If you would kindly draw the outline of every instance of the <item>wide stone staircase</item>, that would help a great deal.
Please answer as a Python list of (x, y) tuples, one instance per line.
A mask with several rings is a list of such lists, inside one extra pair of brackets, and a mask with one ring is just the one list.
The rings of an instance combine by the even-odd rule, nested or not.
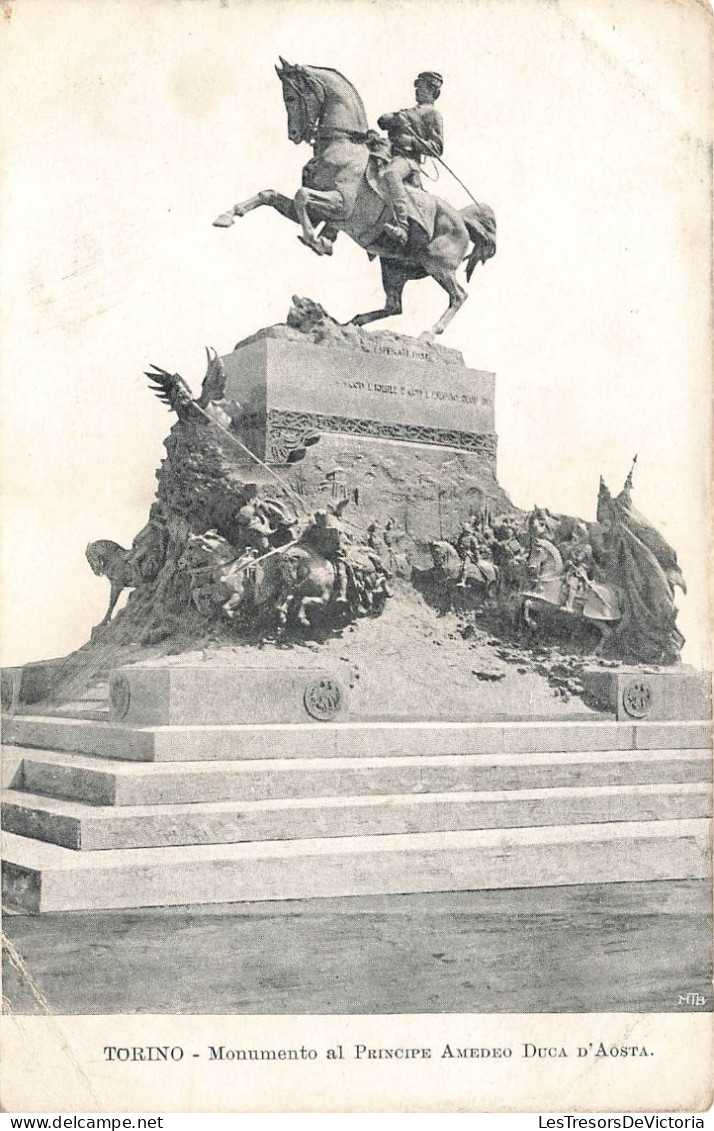
[(710, 872), (711, 724), (699, 721), (617, 722), (613, 720), (443, 723), (309, 722), (298, 725), (130, 725), (105, 720), (98, 696), (96, 705), (81, 710), (81, 717), (16, 715), (4, 719), (3, 894), (6, 907), (28, 913), (351, 895), (505, 888), (706, 877)]

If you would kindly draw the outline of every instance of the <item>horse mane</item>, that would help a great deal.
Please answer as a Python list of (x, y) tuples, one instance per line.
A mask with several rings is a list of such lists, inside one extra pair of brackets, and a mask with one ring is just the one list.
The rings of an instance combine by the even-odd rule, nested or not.
[[(554, 566), (558, 572), (562, 571), (564, 567), (562, 556), (556, 544), (550, 538), (544, 537), (539, 537), (534, 540), (534, 546), (539, 548), (549, 556)], [(534, 551), (531, 550), (531, 557)]]
[[(348, 129), (357, 132), (365, 132), (368, 128), (368, 122), (363, 102), (356, 88), (338, 71), (333, 68), (305, 65), (302, 69), (309, 75), (314, 77), (324, 86), (327, 98), (321, 116), (321, 124), (328, 127)], [(333, 99), (338, 105), (328, 105)], [(325, 110), (327, 110), (329, 120), (325, 120)]]
[(101, 539), (89, 543), (86, 549), (85, 554), (88, 558), (93, 557), (97, 560), (105, 561), (105, 555), (118, 553), (123, 554), (127, 553), (126, 549), (119, 544), (112, 540), (105, 539)]

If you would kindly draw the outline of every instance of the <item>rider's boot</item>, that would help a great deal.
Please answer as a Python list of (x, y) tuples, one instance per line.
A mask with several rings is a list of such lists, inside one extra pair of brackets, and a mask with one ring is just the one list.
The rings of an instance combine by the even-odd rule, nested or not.
[(405, 202), (401, 199), (392, 199), (393, 218), (395, 222), (383, 224), (383, 233), (394, 243), (402, 249), (408, 241), (409, 229), (408, 214)]

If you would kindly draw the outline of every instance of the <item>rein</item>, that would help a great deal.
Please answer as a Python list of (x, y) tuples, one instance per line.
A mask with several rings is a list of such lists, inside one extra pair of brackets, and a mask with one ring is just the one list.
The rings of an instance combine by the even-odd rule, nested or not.
[[(321, 127), (320, 122), (320, 116), (324, 112), (327, 95), (323, 82), (314, 75), (303, 72), (297, 81), (283, 72), (280, 80), (287, 83), (298, 96), (306, 123), (304, 134), (304, 140), (314, 145), (341, 137), (359, 144), (366, 143), (367, 136), (366, 132), (337, 127)], [(319, 96), (320, 104), (316, 118), (311, 121), (305, 90), (306, 86)]]
[[(319, 118), (324, 106), (326, 95), (323, 83), (313, 75), (308, 74), (304, 71), (300, 73), (300, 81), (296, 81), (283, 71), (281, 75), (281, 82), (286, 83), (298, 96), (305, 121), (305, 126), (303, 140), (313, 142), (319, 127)], [(304, 89), (304, 85), (311, 86), (320, 98), (320, 105), (315, 119), (311, 120)]]
[(349, 130), (345, 128), (333, 127), (326, 129), (318, 127), (315, 137), (315, 142), (328, 141), (334, 138), (343, 137), (358, 144), (365, 144), (367, 139), (367, 134), (364, 132)]

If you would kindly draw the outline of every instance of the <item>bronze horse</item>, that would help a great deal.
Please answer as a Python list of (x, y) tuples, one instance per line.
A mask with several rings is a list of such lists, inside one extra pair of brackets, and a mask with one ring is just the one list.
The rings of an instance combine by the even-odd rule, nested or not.
[(327, 607), (334, 594), (335, 572), (332, 564), (308, 547), (290, 543), (254, 560), (248, 555), (237, 555), (232, 545), (214, 530), (205, 534), (191, 536), (179, 565), (189, 573), (191, 580), (191, 600), (202, 616), (209, 617), (220, 611), (232, 620), (247, 612), (260, 611), (267, 620), (274, 620), (279, 630), (284, 629), (290, 619), (303, 627), (310, 627), (309, 610)]
[[(283, 59), (276, 70), (281, 81), (288, 122), (288, 138), (296, 144), (310, 142), (314, 155), (303, 170), (303, 185), (292, 199), (267, 188), (218, 217), (214, 224), (225, 228), (254, 209), (266, 204), (302, 227), (301, 240), (319, 255), (330, 254), (338, 231), (343, 231), (371, 255), (380, 257), (386, 301), (383, 308), (356, 315), (351, 321), (358, 326), (402, 312), (402, 291), (407, 280), (433, 277), (449, 296), (449, 307), (425, 338), (442, 333), (467, 298), (467, 291), (456, 278), (457, 268), (467, 259), (467, 282), (477, 265), (495, 254), (495, 217), (489, 206), (475, 203), (459, 211), (439, 198), (417, 189), (409, 190), (413, 207), (409, 241), (404, 251), (397, 251), (382, 235), (383, 224), (391, 219), (391, 208), (381, 192), (368, 145), (368, 122), (359, 92), (337, 71), (327, 68), (287, 64)], [(324, 222), (320, 233), (314, 226)]]
[(106, 577), (110, 583), (110, 596), (108, 608), (103, 618), (96, 627), (100, 627), (110, 622), (119, 597), (126, 588), (134, 588), (139, 583), (132, 562), (132, 550), (128, 550), (112, 540), (101, 539), (88, 544), (85, 553), (87, 560), (95, 575)]
[(582, 590), (570, 606), (567, 602), (566, 568), (560, 551), (553, 540), (556, 524), (552, 517), (537, 508), (528, 516), (529, 544), (528, 568), (531, 580), (527, 589), (521, 592), (519, 619), (524, 628), (537, 635), (546, 633), (549, 625), (558, 628), (584, 623), (598, 629), (600, 638), (595, 651), (596, 656), (602, 651), (614, 627), (622, 617), (621, 599), (616, 586), (609, 582), (585, 581)]

